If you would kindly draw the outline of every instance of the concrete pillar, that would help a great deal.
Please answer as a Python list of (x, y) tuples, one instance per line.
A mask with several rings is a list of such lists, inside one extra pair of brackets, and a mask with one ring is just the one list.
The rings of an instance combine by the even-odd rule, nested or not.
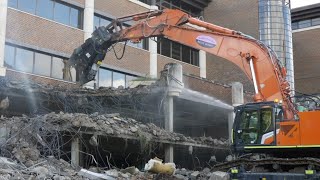
[[(173, 96), (167, 96), (167, 97), (165, 105), (165, 130), (172, 132), (173, 132)], [(173, 145), (169, 145), (171, 144), (165, 146), (165, 162), (173, 162), (173, 156), (174, 158), (173, 149)]]
[(149, 75), (150, 73), (150, 78), (156, 79), (158, 74), (157, 65), (157, 41), (156, 43), (157, 38), (156, 37), (153, 41), (150, 37), (149, 39), (149, 44), (150, 60), (150, 70), (148, 71), (150, 71)]
[[(244, 104), (243, 86), (243, 84), (239, 82), (236, 82), (232, 83), (232, 106), (235, 107)], [(231, 140), (232, 136), (232, 131), (234, 120), (235, 115), (234, 112), (230, 112), (228, 115), (228, 124), (229, 140)]]
[(206, 52), (202, 50), (200, 50), (199, 53), (199, 59), (200, 73), (200, 77), (205, 78), (206, 78)]
[(92, 32), (93, 34), (94, 26), (94, 0), (85, 0), (84, 17), (83, 30), (84, 28), (84, 40), (85, 40), (91, 37)]
[[(165, 129), (168, 131), (173, 132), (173, 119), (174, 113), (173, 102), (173, 98), (179, 96), (182, 90), (183, 87), (184, 89), (184, 84), (182, 83), (183, 79), (183, 75), (182, 64), (170, 63), (166, 64), (165, 68), (171, 76), (168, 76), (169, 79), (167, 79), (168, 85), (167, 97), (165, 101), (165, 108), (164, 106), (165, 113), (164, 111), (165, 117)], [(173, 162), (174, 157), (173, 150), (173, 145), (167, 145), (165, 148), (165, 162)], [(179, 81), (180, 83), (176, 82)]]
[[(94, 0), (85, 0), (84, 17), (83, 27), (84, 33), (84, 41), (91, 37), (94, 30)], [(95, 81), (91, 81), (83, 85), (83, 87), (93, 89), (95, 89), (97, 82)]]
[(74, 138), (71, 143), (71, 164), (74, 166), (80, 166), (80, 142), (79, 138)]
[(244, 102), (243, 88), (243, 84), (239, 82), (235, 82), (233, 83), (232, 84), (232, 106), (238, 106), (243, 104)]
[(6, 72), (6, 68), (4, 66), (5, 42), (6, 33), (7, 15), (8, 0), (1, 0), (0, 3), (0, 76), (5, 76)]
[[(157, 65), (157, 38), (151, 39), (150, 37), (149, 40), (149, 44), (150, 60), (150, 68), (149, 70), (150, 78), (156, 79), (158, 74)], [(155, 1), (152, 1), (153, 5), (150, 6), (150, 10), (158, 10), (158, 8), (159, 7), (155, 6)]]

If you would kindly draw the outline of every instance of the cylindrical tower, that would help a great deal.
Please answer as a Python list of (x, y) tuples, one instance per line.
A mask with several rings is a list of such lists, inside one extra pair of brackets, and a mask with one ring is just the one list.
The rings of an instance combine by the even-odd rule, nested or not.
[(294, 78), (293, 55), (292, 34), (291, 23), (290, 0), (259, 0), (259, 24), (260, 40), (273, 49), (276, 53), (278, 57), (282, 64), (286, 67), (287, 71), (287, 79), (290, 85), (292, 91), (292, 95), (294, 95)]

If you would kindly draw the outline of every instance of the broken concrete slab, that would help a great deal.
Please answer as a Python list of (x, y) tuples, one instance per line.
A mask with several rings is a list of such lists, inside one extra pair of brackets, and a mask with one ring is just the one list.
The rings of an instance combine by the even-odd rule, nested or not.
[(211, 177), (210, 176), (209, 180), (229, 180), (229, 176), (228, 173), (220, 171), (215, 171), (217, 172), (212, 172)]
[(89, 171), (85, 169), (81, 169), (78, 173), (78, 175), (88, 178), (91, 180), (99, 180), (103, 179), (108, 180), (116, 180), (116, 178), (109, 176), (105, 174), (97, 173)]

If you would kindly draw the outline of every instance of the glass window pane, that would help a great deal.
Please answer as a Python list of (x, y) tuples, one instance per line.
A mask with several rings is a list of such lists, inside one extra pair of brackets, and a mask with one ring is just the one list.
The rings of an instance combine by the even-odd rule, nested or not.
[(5, 66), (9, 68), (14, 68), (14, 52), (15, 48), (11, 46), (7, 45), (5, 45)]
[(46, 54), (35, 53), (35, 58), (34, 73), (37, 74), (50, 77), (51, 65), (51, 56), (45, 55)]
[(75, 9), (76, 8), (71, 8), (70, 15), (70, 25), (73, 27), (80, 28), (79, 13), (80, 13), (79, 10)]
[(38, 0), (37, 3), (37, 7), (36, 14), (42, 17), (49, 19), (53, 19), (53, 1), (51, 0)]
[(125, 86), (125, 75), (121, 73), (115, 72), (113, 72), (113, 87), (117, 87), (116, 88), (120, 86), (126, 87)]
[(309, 19), (310, 20), (306, 20), (300, 21), (298, 22), (299, 28), (304, 28), (312, 26), (311, 25), (311, 20)]
[(69, 25), (69, 13), (70, 7), (66, 6), (62, 4), (60, 4), (56, 2), (54, 6), (54, 20), (56, 21), (64, 24)]
[(175, 42), (172, 42), (172, 58), (179, 60), (181, 60), (180, 49), (181, 45)]
[(312, 24), (313, 26), (318, 25), (320, 25), (320, 18), (315, 18), (313, 19), (312, 20)]
[(192, 50), (188, 47), (183, 45), (182, 48), (182, 61), (187, 63), (191, 63), (190, 61), (191, 57), (190, 59), (191, 53), (190, 51)]
[(165, 56), (170, 57), (171, 53), (170, 54), (171, 44), (170, 46), (171, 42), (167, 39), (163, 38), (161, 40), (161, 54)]
[(97, 28), (100, 27), (100, 18), (96, 16), (94, 16), (94, 31), (96, 27)]
[(9, 0), (8, 3), (8, 7), (17, 8), (17, 0)]
[(194, 49), (192, 49), (191, 52), (191, 64), (196, 65), (194, 66), (199, 66), (199, 51)]
[(18, 9), (34, 14), (35, 12), (36, 4), (36, 0), (19, 0), (18, 3)]
[(23, 49), (17, 48), (16, 51), (16, 63), (15, 65), (16, 69), (25, 72), (32, 73), (33, 67), (33, 57), (34, 53), (31, 51)]
[(100, 18), (100, 26), (106, 26), (110, 24), (112, 22), (110, 20), (102, 18)]
[(112, 85), (112, 72), (108, 70), (100, 68), (99, 71), (99, 76), (98, 83), (99, 87), (111, 87)]
[(53, 57), (52, 60), (52, 70), (51, 77), (59, 79), (63, 79), (63, 75), (64, 63), (62, 59), (61, 58)]
[(129, 88), (134, 84), (134, 83), (133, 79), (134, 80), (138, 77), (127, 75), (126, 76), (126, 88), (130, 87)]

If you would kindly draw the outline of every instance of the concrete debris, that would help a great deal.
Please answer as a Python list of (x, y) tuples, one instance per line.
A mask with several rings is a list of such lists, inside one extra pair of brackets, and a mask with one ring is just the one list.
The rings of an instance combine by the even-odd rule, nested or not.
[(196, 180), (200, 174), (200, 172), (199, 171), (195, 171), (190, 174), (191, 180)]
[[(4, 117), (0, 118), (0, 125), (7, 126), (13, 131), (18, 131), (16, 124), (20, 124), (23, 127), (30, 123), (46, 125), (48, 129), (66, 131), (73, 129), (84, 129), (86, 134), (92, 134), (90, 141), (91, 146), (98, 146), (98, 135), (118, 137), (122, 138), (124, 136), (134, 139), (139, 139), (138, 137), (142, 136), (148, 140), (158, 142), (170, 142), (175, 143), (179, 142), (184, 143), (188, 143), (211, 146), (218, 149), (227, 149), (229, 145), (227, 140), (214, 139), (210, 137), (187, 137), (181, 134), (167, 131), (151, 123), (143, 124), (131, 118), (124, 118), (119, 116), (119, 114), (99, 114), (95, 113), (90, 115), (79, 113), (65, 113), (62, 112), (58, 113), (50, 113), (45, 115), (34, 117), (30, 117), (26, 116), (7, 118)], [(24, 144), (20, 149), (14, 149), (13, 154), (20, 162), (25, 163), (28, 159), (33, 161), (39, 157), (39, 151), (30, 150), (28, 144)], [(39, 135), (37, 134), (30, 133), (30, 135), (35, 136), (39, 143), (45, 146), (45, 144)]]
[(229, 176), (226, 172), (216, 171), (217, 172), (213, 172), (209, 180), (229, 180), (230, 179)]
[(116, 180), (116, 178), (110, 176), (105, 174), (97, 173), (89, 171), (85, 169), (81, 169), (78, 174), (79, 175), (90, 179), (91, 180), (98, 180), (102, 179), (109, 180)]
[(161, 159), (155, 158), (154, 159), (150, 159), (146, 165), (145, 164), (144, 170), (155, 173), (165, 174), (172, 175), (174, 174), (176, 169), (176, 165), (173, 163), (167, 163), (163, 164)]

